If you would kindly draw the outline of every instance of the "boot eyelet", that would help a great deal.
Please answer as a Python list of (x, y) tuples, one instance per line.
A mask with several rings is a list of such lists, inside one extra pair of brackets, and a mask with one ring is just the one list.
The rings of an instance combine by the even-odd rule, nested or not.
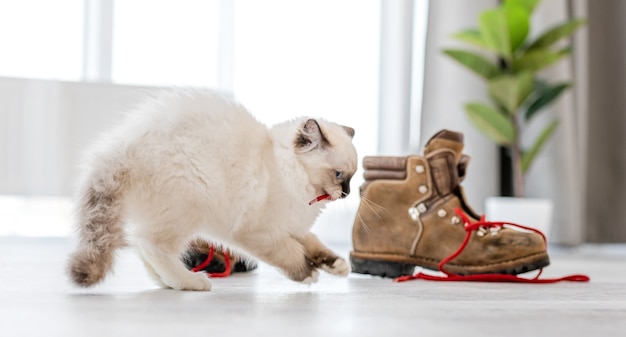
[(456, 225), (460, 223), (461, 222), (459, 217), (455, 215), (451, 217), (451, 224)]
[(427, 186), (423, 185), (421, 185), (418, 187), (418, 191), (423, 194), (427, 192), (428, 190)]
[(416, 207), (412, 207), (408, 209), (408, 212), (411, 218), (415, 221), (418, 219), (420, 213), (419, 212)]
[(437, 213), (438, 216), (442, 218), (444, 218), (447, 214), (446, 210), (442, 209), (439, 209)]
[(417, 210), (418, 211), (420, 212), (418, 213), (425, 213), (427, 211), (427, 207), (422, 203), (421, 203), (416, 206)]
[(425, 171), (425, 167), (422, 165), (418, 165), (415, 167), (415, 171), (419, 174), (424, 173)]

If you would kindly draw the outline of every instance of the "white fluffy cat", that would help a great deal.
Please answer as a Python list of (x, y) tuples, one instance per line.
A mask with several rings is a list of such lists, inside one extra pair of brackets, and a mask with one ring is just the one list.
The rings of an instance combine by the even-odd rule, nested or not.
[(328, 194), (329, 201), (344, 197), (349, 193), (349, 182), (356, 169), (357, 155), (352, 143), (353, 129), (320, 119), (300, 118), (277, 125), (269, 129), (258, 121), (238, 103), (213, 92), (166, 92), (147, 101), (90, 152), (77, 203), (77, 223), (80, 241), (69, 262), (69, 273), (75, 284), (82, 286), (90, 286), (101, 281), (112, 268), (115, 251), (128, 243), (126, 236), (131, 236), (148, 271), (161, 286), (183, 290), (210, 290), (211, 284), (205, 273), (191, 273), (179, 258), (190, 240), (199, 236), (233, 247), (276, 267), (292, 280), (308, 283), (317, 281), (319, 268), (335, 275), (346, 276), (350, 270), (349, 265), (320, 242), (310, 229), (326, 202), (308, 203), (317, 197)]

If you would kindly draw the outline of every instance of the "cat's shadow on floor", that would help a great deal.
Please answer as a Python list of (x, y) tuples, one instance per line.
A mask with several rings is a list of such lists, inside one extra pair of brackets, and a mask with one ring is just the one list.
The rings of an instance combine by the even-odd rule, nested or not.
[(288, 287), (282, 291), (274, 287), (264, 290), (260, 287), (249, 287), (220, 285), (219, 287), (215, 287), (210, 291), (183, 291), (171, 289), (156, 288), (139, 290), (129, 288), (125, 289), (79, 290), (67, 294), (68, 301), (77, 311), (95, 309), (105, 303), (115, 302), (117, 307), (129, 309), (150, 308), (150, 310), (159, 310), (160, 306), (178, 308), (182, 307), (195, 308), (205, 308), (213, 303), (230, 303), (233, 309), (243, 306), (249, 307), (273, 305), (288, 306), (297, 306), (303, 303), (314, 304), (323, 301), (324, 296), (329, 295), (325, 292), (317, 290), (307, 286), (299, 285), (295, 287)]

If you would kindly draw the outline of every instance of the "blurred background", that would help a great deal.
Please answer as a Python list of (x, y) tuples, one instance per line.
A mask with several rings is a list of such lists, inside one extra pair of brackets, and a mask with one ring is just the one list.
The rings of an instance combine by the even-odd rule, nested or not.
[[(450, 34), (475, 25), (480, 12), (499, 3), (495, 0), (295, 0), (54, 0), (0, 0), (0, 236), (71, 236), (71, 198), (82, 152), (100, 133), (109, 129), (148, 92), (165, 87), (191, 87), (210, 88), (230, 93), (267, 125), (302, 115), (319, 116), (356, 128), (354, 142), (360, 156), (420, 154), (426, 139), (442, 128), (463, 132), (472, 161), (464, 185), (471, 205), (483, 213), (485, 198), (501, 194), (499, 148), (470, 124), (462, 107), (469, 100), (485, 96), (484, 83), (441, 53), (442, 49), (458, 45)], [(555, 244), (574, 245), (590, 242), (626, 242), (626, 97), (626, 1), (546, 0), (537, 6), (530, 34), (572, 17), (586, 18), (589, 22), (572, 37), (573, 56), (545, 71), (548, 78), (574, 81), (573, 88), (548, 109), (562, 120), (559, 128), (528, 174), (527, 196), (550, 198), (555, 204), (550, 240)], [(354, 192), (347, 200), (331, 204), (315, 228), (326, 240), (350, 244), (352, 222), (360, 199)], [(363, 182), (359, 172), (353, 181), (353, 192)]]

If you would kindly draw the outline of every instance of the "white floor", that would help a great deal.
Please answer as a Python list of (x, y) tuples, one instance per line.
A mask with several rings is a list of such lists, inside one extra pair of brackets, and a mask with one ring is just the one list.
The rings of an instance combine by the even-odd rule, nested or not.
[[(129, 250), (121, 253), (114, 273), (101, 285), (88, 290), (72, 288), (64, 274), (65, 260), (72, 244), (67, 238), (29, 238), (0, 236), (0, 336), (151, 336), (299, 336), (392, 336), (396, 335), (433, 336), (623, 336), (626, 332), (626, 246), (586, 246), (573, 249), (551, 249), (552, 265), (545, 269), (544, 277), (586, 272), (591, 278), (591, 283), (565, 283), (542, 285), (490, 283), (441, 283), (425, 281), (394, 283), (390, 280), (354, 274), (346, 279), (323, 275), (317, 284), (306, 286), (289, 281), (269, 266), (263, 265), (254, 272), (213, 280), (212, 292), (184, 292), (159, 289), (152, 284), (135, 255)], [(345, 256), (349, 248), (345, 247), (340, 252)]]

